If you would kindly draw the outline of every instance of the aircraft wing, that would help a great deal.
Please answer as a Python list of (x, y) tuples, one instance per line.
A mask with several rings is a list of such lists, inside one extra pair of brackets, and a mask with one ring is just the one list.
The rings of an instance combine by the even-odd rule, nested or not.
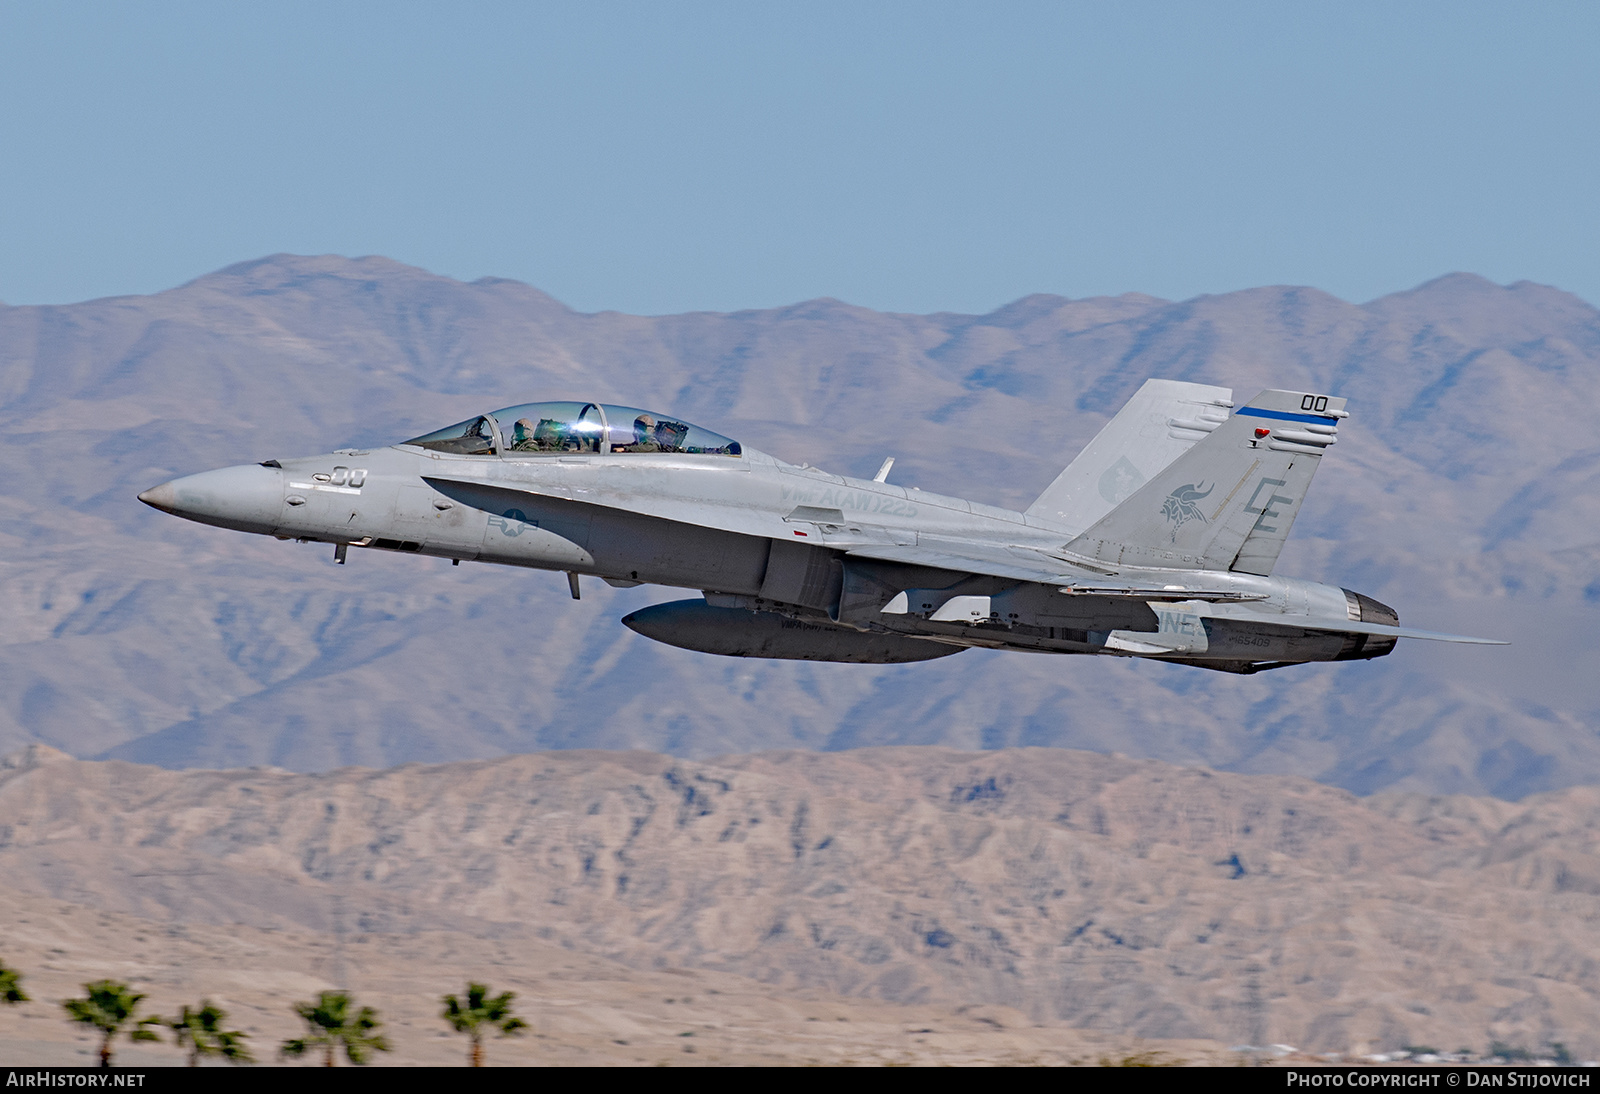
[(848, 556), (885, 561), (1048, 584), (1064, 584), (1074, 579), (1065, 564), (1052, 565), (1048, 557), (1034, 552), (975, 542), (943, 544), (924, 536), (916, 546), (877, 544), (854, 547), (846, 552)]
[(1072, 573), (1067, 566), (1038, 551), (967, 541), (956, 544), (929, 544), (926, 536), (915, 546), (869, 545), (848, 550), (847, 555), (1057, 586), (1065, 595), (1144, 601), (1186, 601), (1233, 602), (1266, 599), (1264, 594), (1224, 590), (1211, 590), (1181, 585), (1130, 582), (1107, 578), (1086, 581), (1082, 573)]
[[(1265, 595), (1240, 591), (1191, 588), (1180, 585), (1120, 581), (1114, 578), (1085, 580), (1082, 574), (1070, 574), (1052, 566), (1048, 556), (1025, 549), (967, 542), (942, 546), (866, 546), (847, 552), (853, 556), (1054, 585), (1065, 595), (1151, 602), (1203, 601), (1213, 603), (1230, 603), (1265, 599)], [(1417, 629), (1322, 617), (1241, 613), (1224, 615), (1216, 618), (1268, 627), (1416, 639), (1468, 644), (1509, 645), (1508, 641), (1466, 636), (1451, 635)]]

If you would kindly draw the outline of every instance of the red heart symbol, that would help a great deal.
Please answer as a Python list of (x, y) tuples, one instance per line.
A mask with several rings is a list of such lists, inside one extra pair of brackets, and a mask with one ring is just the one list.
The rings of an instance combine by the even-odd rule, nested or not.
[(1256, 428), (1254, 432), (1257, 438), (1263, 438), (1269, 435), (1271, 429), (1265, 428)]

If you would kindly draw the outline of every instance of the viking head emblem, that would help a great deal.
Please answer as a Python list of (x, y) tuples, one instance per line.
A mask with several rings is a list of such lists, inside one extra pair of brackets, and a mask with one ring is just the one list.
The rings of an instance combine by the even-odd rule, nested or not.
[(1206, 519), (1198, 504), (1214, 490), (1215, 483), (1202, 490), (1203, 483), (1180, 486), (1167, 496), (1163, 503), (1162, 514), (1167, 521), (1172, 524), (1172, 538), (1174, 542), (1178, 531), (1189, 521), (1197, 519), (1204, 523)]

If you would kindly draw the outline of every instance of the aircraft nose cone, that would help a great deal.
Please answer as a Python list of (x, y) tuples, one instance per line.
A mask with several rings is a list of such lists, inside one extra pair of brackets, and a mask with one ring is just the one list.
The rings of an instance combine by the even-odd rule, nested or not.
[(138, 500), (157, 509), (169, 512), (173, 512), (176, 502), (176, 492), (171, 481), (148, 489), (138, 494)]
[(139, 500), (160, 510), (198, 522), (247, 531), (270, 532), (279, 523), (284, 497), (284, 482), (281, 470), (253, 465), (240, 465), (185, 476), (151, 488), (138, 495)]

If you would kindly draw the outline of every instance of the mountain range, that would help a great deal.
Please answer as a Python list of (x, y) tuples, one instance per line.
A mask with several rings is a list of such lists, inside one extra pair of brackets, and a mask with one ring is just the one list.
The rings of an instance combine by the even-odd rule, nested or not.
[[(1266, 287), (1172, 303), (1139, 294), (1084, 300), (1032, 295), (985, 315), (881, 313), (826, 299), (766, 310), (653, 317), (576, 312), (529, 286), (497, 278), (463, 283), (381, 258), (274, 256), (230, 267), (164, 293), (44, 307), (0, 307), (0, 752), (38, 742), (71, 754), (180, 767), (273, 766), (301, 771), (489, 758), (546, 749), (643, 749), (682, 757), (895, 745), (1070, 747), (1240, 772), (1300, 775), (1365, 795), (1386, 790), (1519, 797), (1600, 780), (1600, 447), (1591, 418), (1600, 400), (1600, 311), (1557, 288), (1456, 274), (1358, 306), (1310, 288)], [(1241, 679), (1155, 663), (976, 652), (906, 667), (723, 660), (653, 644), (618, 625), (621, 614), (683, 591), (592, 587), (574, 604), (560, 576), (358, 551), (340, 568), (324, 549), (204, 528), (145, 509), (133, 495), (167, 478), (216, 466), (396, 441), (500, 405), (544, 399), (584, 398), (664, 410), (794, 462), (865, 477), (893, 455), (897, 483), (1024, 508), (1147, 377), (1226, 384), (1240, 401), (1269, 386), (1347, 395), (1351, 412), (1308, 497), (1277, 572), (1348, 586), (1397, 607), (1405, 625), (1512, 639), (1511, 648), (1440, 648), (1409, 640), (1382, 661), (1299, 667)]]

